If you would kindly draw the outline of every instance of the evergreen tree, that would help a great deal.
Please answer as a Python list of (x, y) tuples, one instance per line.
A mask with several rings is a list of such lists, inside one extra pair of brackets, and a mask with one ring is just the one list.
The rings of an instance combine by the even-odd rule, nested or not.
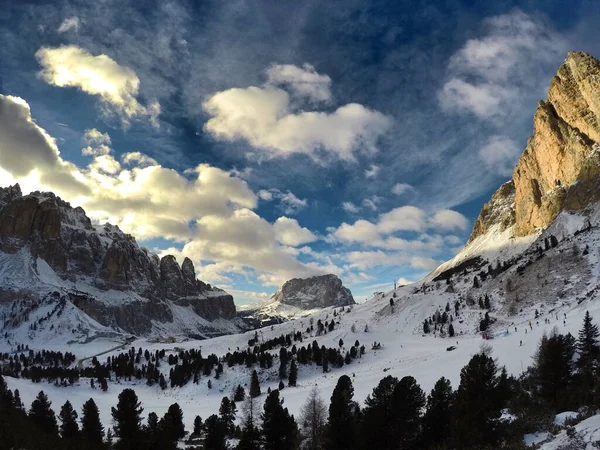
[(48, 399), (47, 395), (42, 391), (40, 391), (35, 399), (32, 403), (29, 413), (29, 418), (38, 426), (40, 430), (49, 435), (55, 436), (58, 435), (58, 429), (56, 417), (54, 412), (51, 408), (51, 403)]
[(97, 406), (91, 397), (89, 400), (85, 402), (82, 409), (81, 426), (81, 434), (82, 440), (88, 444), (90, 448), (95, 448), (101, 445), (104, 437), (104, 429), (99, 416), (99, 411)]
[(166, 436), (163, 434), (161, 425), (159, 421), (158, 416), (155, 412), (150, 412), (147, 419), (147, 424), (145, 428), (148, 450), (163, 450), (166, 448), (173, 448), (173, 445), (167, 441)]
[(236, 402), (230, 401), (228, 397), (223, 397), (220, 405), (219, 414), (220, 418), (225, 425), (228, 432), (233, 433), (234, 428), (234, 424), (236, 416), (237, 410), (235, 403)]
[(198, 414), (194, 419), (193, 430), (193, 435), (196, 436), (200, 436), (202, 433), (204, 426), (201, 418)]
[(283, 400), (280, 400), (278, 390), (273, 390), (268, 396), (264, 405), (264, 411), (261, 416), (263, 424), (264, 446), (264, 450), (272, 450), (297, 449), (299, 435), (297, 425), (293, 417), (289, 414), (288, 409), (282, 406)]
[(428, 334), (430, 332), (430, 328), (428, 320), (425, 320), (423, 324), (423, 330), (424, 334)]
[(363, 448), (385, 448), (391, 442), (392, 428), (395, 424), (394, 405), (394, 390), (399, 382), (398, 378), (389, 375), (382, 379), (379, 383), (373, 390), (372, 394), (368, 395), (365, 401), (365, 408), (363, 411), (361, 436)]
[(358, 407), (352, 399), (354, 391), (352, 383), (350, 379), (347, 375), (342, 375), (339, 379), (331, 397), (331, 402), (329, 408), (329, 420), (326, 433), (327, 435), (327, 444), (326, 448), (329, 450), (352, 450), (356, 448), (355, 430), (356, 426), (356, 418)]
[(391, 431), (392, 431), (391, 442), (395, 442), (396, 448), (400, 450), (409, 450), (418, 448), (418, 439), (420, 435), (421, 427), (421, 411), (425, 404), (425, 394), (412, 376), (405, 376), (399, 382), (394, 389), (393, 396), (393, 414), (394, 420)]
[(60, 426), (60, 433), (62, 438), (66, 440), (71, 440), (77, 438), (79, 431), (79, 427), (77, 421), (77, 412), (73, 409), (72, 404), (67, 400), (63, 406), (62, 406), (59, 414)]
[(289, 376), (288, 385), (294, 387), (297, 385), (297, 381), (298, 369), (295, 361), (293, 359), (290, 366), (290, 371)]
[(491, 308), (491, 304), (490, 299), (488, 294), (485, 295), (484, 303), (485, 309), (490, 310)]
[(234, 395), (234, 401), (237, 402), (242, 402), (245, 400), (246, 392), (245, 394), (245, 390), (239, 383), (235, 390)]
[(287, 362), (288, 358), (287, 351), (286, 349), (282, 347), (280, 351), (280, 359), (279, 376), (280, 380), (283, 379), (287, 378)]
[(448, 331), (449, 337), (454, 337), (455, 333), (455, 332), (452, 322), (449, 326)]
[(550, 405), (553, 409), (561, 409), (565, 407), (574, 406), (569, 398), (568, 391), (569, 386), (572, 380), (573, 371), (572, 362), (575, 350), (574, 338), (570, 335), (559, 335), (555, 329), (550, 337), (544, 336), (541, 341), (537, 352), (534, 358), (535, 362), (534, 371), (540, 397)]
[(319, 395), (316, 387), (311, 390), (306, 403), (302, 407), (300, 418), (300, 423), (302, 430), (302, 436), (307, 450), (318, 450), (321, 448), (323, 432), (327, 421), (327, 408), (325, 403)]
[(433, 389), (427, 399), (427, 408), (423, 418), (423, 435), (426, 444), (441, 446), (449, 440), (452, 429), (451, 425), (452, 413), (452, 404), (453, 392), (450, 382), (446, 378), (442, 377), (436, 383)]
[(600, 348), (598, 344), (599, 333), (597, 325), (593, 323), (589, 311), (586, 311), (582, 328), (579, 332), (576, 346), (579, 356), (577, 366), (579, 370), (581, 399), (584, 404), (589, 405), (594, 395), (598, 397), (596, 380), (598, 371), (598, 359), (600, 355)]
[(461, 381), (455, 397), (454, 418), (455, 422), (453, 428), (455, 439), (455, 447), (460, 448), (483, 448), (487, 445), (493, 446), (498, 438), (497, 427), (497, 420), (500, 416), (505, 400), (500, 394), (498, 388), (497, 365), (491, 357), (482, 352), (473, 356), (467, 365), (461, 371), (460, 377)]
[(178, 403), (170, 405), (161, 422), (161, 430), (164, 434), (166, 439), (172, 444), (176, 445), (177, 441), (185, 436), (185, 429), (183, 421), (183, 413)]
[(258, 375), (256, 370), (255, 369), (252, 373), (249, 393), (251, 397), (255, 398), (261, 395), (260, 383), (259, 382)]
[(112, 417), (115, 424), (114, 428), (115, 433), (119, 440), (116, 446), (116, 450), (132, 450), (141, 448), (142, 444), (141, 421), (141, 416), (143, 409), (134, 390), (128, 388), (123, 390), (119, 395), (117, 407), (111, 408)]
[(206, 436), (204, 446), (204, 448), (214, 450), (227, 450), (228, 446), (226, 440), (227, 429), (225, 424), (221, 421), (217, 415), (212, 415), (205, 421)]
[(578, 365), (580, 368), (589, 367), (596, 367), (598, 358), (600, 353), (600, 348), (598, 344), (600, 333), (597, 325), (593, 323), (589, 311), (586, 311), (582, 328), (579, 332), (577, 343), (577, 348), (579, 355)]

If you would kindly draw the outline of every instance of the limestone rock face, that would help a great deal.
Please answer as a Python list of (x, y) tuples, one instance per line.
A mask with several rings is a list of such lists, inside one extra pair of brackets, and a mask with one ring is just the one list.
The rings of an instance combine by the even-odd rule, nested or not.
[(302, 309), (309, 309), (322, 308), (334, 306), (343, 306), (356, 304), (349, 289), (343, 286), (341, 280), (335, 275), (330, 274), (328, 275), (318, 276), (302, 279), (298, 278), (287, 281), (278, 292), (273, 295), (272, 299), (286, 305), (290, 305)]
[(60, 278), (102, 291), (120, 291), (118, 298), (125, 299), (131, 294), (127, 302), (119, 304), (94, 295), (84, 295), (78, 290), (65, 293), (77, 307), (105, 326), (115, 327), (134, 334), (143, 334), (152, 329), (154, 323), (173, 322), (172, 308), (176, 306), (188, 307), (202, 319), (212, 320), (220, 318), (234, 319), (236, 311), (232, 296), (196, 279), (194, 266), (191, 260), (186, 257), (181, 268), (173, 255), (169, 255), (159, 259), (157, 255), (139, 247), (134, 237), (109, 224), (95, 228), (82, 208), (73, 208), (54, 194), (35, 192), (23, 197), (19, 185), (0, 189), (0, 252), (15, 254), (22, 249), (30, 251), (34, 267), (38, 258), (45, 261)]
[[(547, 101), (540, 101), (534, 116), (533, 136), (529, 138), (526, 148), (515, 168), (511, 182), (514, 186), (514, 212), (515, 234), (519, 236), (527, 235), (550, 224), (562, 209), (581, 209), (600, 197), (597, 184), (600, 173), (600, 62), (588, 54), (579, 52), (570, 52), (567, 58), (551, 81)], [(507, 188), (504, 184), (490, 202), (485, 205), (476, 223), (470, 240), (482, 234), (494, 223), (510, 224), (509, 214), (494, 211), (493, 202), (506, 194)]]

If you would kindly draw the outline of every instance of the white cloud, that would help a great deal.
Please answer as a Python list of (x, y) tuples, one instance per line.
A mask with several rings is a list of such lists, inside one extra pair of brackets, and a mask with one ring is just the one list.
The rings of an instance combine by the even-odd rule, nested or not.
[(275, 188), (267, 190), (259, 190), (258, 195), (263, 201), (271, 201), (277, 198), (280, 202), (279, 207), (284, 213), (291, 215), (297, 213), (308, 206), (308, 201), (305, 199), (301, 199), (291, 192), (289, 191), (283, 192)]
[[(431, 236), (425, 233), (426, 230), (449, 231), (457, 229), (464, 230), (468, 228), (469, 222), (462, 214), (451, 210), (442, 210), (429, 214), (415, 206), (403, 206), (380, 215), (375, 223), (362, 219), (358, 220), (352, 224), (343, 223), (337, 228), (330, 230), (329, 240), (350, 243), (357, 243), (363, 245), (407, 252), (436, 253), (441, 251), (444, 247), (444, 239), (439, 236)], [(398, 232), (417, 232), (422, 234), (416, 239), (406, 239), (393, 235)]]
[(479, 156), (488, 167), (503, 176), (510, 176), (521, 153), (521, 151), (517, 146), (514, 141), (507, 137), (503, 136), (491, 136), (488, 141), (479, 151)]
[(80, 25), (80, 19), (76, 16), (72, 16), (74, 17), (67, 18), (62, 22), (57, 31), (60, 33), (63, 33), (72, 30), (77, 31), (75, 32), (79, 31)]
[(554, 63), (559, 55), (566, 51), (566, 43), (562, 37), (539, 21), (519, 10), (510, 13), (493, 17), (484, 22), (486, 33), (483, 37), (468, 40), (462, 48), (450, 58), (448, 69), (448, 79), (439, 93), (440, 104), (445, 109), (473, 113), (481, 118), (486, 119), (501, 117), (518, 107), (523, 96), (538, 87), (538, 76), (543, 66)]
[(315, 241), (318, 239), (316, 235), (306, 228), (300, 226), (297, 220), (285, 217), (280, 217), (274, 222), (274, 227), (276, 238), (280, 243), (294, 247)]
[(379, 173), (380, 171), (380, 167), (376, 165), (372, 164), (369, 168), (365, 170), (365, 177), (368, 178), (372, 178), (376, 177)]
[(391, 126), (391, 119), (376, 111), (371, 110), (360, 104), (352, 103), (341, 106), (331, 113), (325, 112), (298, 110), (290, 102), (288, 91), (269, 85), (262, 87), (234, 88), (214, 94), (204, 102), (203, 107), (212, 117), (205, 125), (205, 130), (218, 139), (229, 141), (244, 139), (270, 157), (286, 156), (295, 153), (303, 153), (315, 157), (321, 152), (333, 154), (344, 160), (355, 160), (354, 152), (361, 150), (374, 151), (377, 140)]
[(74, 190), (86, 194), (88, 189), (76, 175), (77, 170), (74, 165), (62, 160), (54, 138), (32, 120), (30, 108), (26, 101), (18, 97), (0, 95), (0, 167), (10, 173), (14, 180), (31, 176), (29, 183), (34, 182), (51, 183), (57, 192), (62, 193)]
[(60, 87), (75, 87), (91, 95), (96, 95), (100, 97), (103, 112), (107, 115), (117, 114), (126, 127), (133, 118), (147, 117), (154, 125), (158, 126), (157, 117), (160, 112), (160, 106), (157, 101), (144, 106), (139, 103), (137, 98), (139, 91), (140, 80), (132, 69), (120, 65), (105, 54), (95, 56), (77, 46), (71, 45), (54, 48), (43, 47), (36, 52), (36, 57), (44, 69), (39, 73), (43, 79), (50, 84)]
[(432, 226), (440, 228), (444, 230), (467, 230), (470, 224), (467, 218), (461, 214), (455, 211), (446, 209), (435, 213), (431, 220)]
[[(322, 274), (333, 271), (340, 274), (343, 270), (327, 259), (320, 263), (302, 263), (293, 255), (307, 251), (287, 251), (292, 247), (314, 242), (319, 237), (293, 219), (281, 216), (275, 223), (270, 223), (251, 210), (257, 207), (257, 197), (243, 180), (225, 171), (204, 163), (186, 171), (185, 175), (164, 167), (151, 158), (139, 152), (126, 153), (117, 161), (108, 145), (111, 141), (108, 135), (89, 130), (85, 134), (85, 141), (96, 145), (100, 142), (109, 149), (109, 153), (92, 155), (92, 161), (85, 167), (77, 167), (62, 160), (54, 139), (32, 121), (28, 104), (24, 100), (0, 95), (0, 184), (19, 182), (26, 193), (35, 190), (54, 190), (75, 206), (82, 206), (95, 222), (103, 223), (107, 221), (142, 240), (160, 237), (183, 243), (183, 250), (169, 249), (169, 253), (192, 258), (204, 280), (211, 282), (228, 282), (230, 272), (257, 277), (278, 286), (289, 278)], [(289, 201), (289, 195), (282, 193), (282, 197)]]
[(92, 129), (87, 129), (84, 134), (83, 139), (88, 146), (81, 150), (84, 156), (95, 156), (108, 155), (112, 149), (110, 149), (111, 141), (110, 136), (106, 133), (102, 133), (94, 128)]
[(398, 195), (402, 195), (408, 192), (413, 191), (414, 191), (414, 189), (410, 184), (402, 183), (398, 183), (394, 185), (392, 189), (392, 193)]
[(293, 94), (301, 98), (306, 98), (314, 102), (326, 102), (331, 100), (331, 90), (330, 92), (331, 81), (330, 77), (326, 75), (319, 75), (311, 64), (304, 64), (302, 68), (289, 64), (287, 65), (274, 65), (267, 69), (268, 84), (276, 86), (281, 85), (288, 87)]
[(420, 257), (416, 256), (404, 255), (397, 253), (390, 253), (379, 250), (375, 251), (356, 251), (350, 252), (345, 255), (345, 259), (350, 263), (350, 267), (354, 269), (365, 270), (380, 266), (406, 266), (415, 269), (421, 269), (430, 270), (436, 268), (439, 262), (431, 258)]
[(358, 213), (360, 210), (360, 208), (353, 203), (351, 202), (343, 202), (342, 205), (343, 210), (349, 213)]

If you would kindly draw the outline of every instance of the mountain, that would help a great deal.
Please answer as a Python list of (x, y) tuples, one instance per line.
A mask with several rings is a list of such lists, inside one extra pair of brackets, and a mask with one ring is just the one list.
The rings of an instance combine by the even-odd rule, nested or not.
[(77, 340), (90, 339), (94, 336), (121, 333), (145, 336), (191, 335), (199, 337), (236, 331), (236, 325), (229, 321), (235, 317), (236, 311), (232, 296), (197, 279), (192, 261), (186, 258), (180, 266), (172, 255), (161, 258), (138, 245), (134, 237), (109, 224), (94, 227), (82, 208), (75, 208), (52, 193), (34, 192), (23, 197), (19, 185), (0, 189), (0, 310), (3, 320), (1, 331), (8, 334), (24, 333), (58, 335), (66, 331), (57, 326), (61, 316), (67, 310), (70, 322), (62, 323)]
[(246, 322), (255, 326), (263, 326), (281, 322), (296, 317), (303, 317), (322, 309), (356, 305), (350, 289), (343, 286), (342, 281), (335, 275), (329, 274), (304, 278), (296, 278), (289, 280), (282, 285), (281, 289), (274, 294), (269, 301), (257, 307), (246, 308), (238, 313)]
[(311, 309), (346, 306), (356, 304), (349, 289), (343, 286), (341, 281), (336, 275), (328, 274), (329, 275), (317, 276), (303, 279), (299, 278), (292, 279), (284, 283), (280, 290), (272, 296), (272, 300), (283, 305), (287, 305), (302, 309)]
[(587, 53), (570, 52), (551, 82), (546, 101), (540, 101), (534, 116), (533, 133), (514, 171), (512, 179), (500, 188), (489, 203), (485, 205), (476, 223), (469, 242), (484, 234), (495, 224), (502, 231), (514, 225), (513, 236), (526, 236), (551, 224), (560, 211), (579, 211), (600, 200), (598, 185), (600, 178), (600, 68), (600, 62)]

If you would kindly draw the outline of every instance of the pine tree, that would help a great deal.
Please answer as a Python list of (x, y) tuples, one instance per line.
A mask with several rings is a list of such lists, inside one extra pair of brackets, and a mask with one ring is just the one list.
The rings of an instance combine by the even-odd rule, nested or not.
[(455, 333), (455, 332), (452, 322), (449, 326), (449, 327), (448, 331), (449, 337), (454, 337)]
[(42, 391), (40, 391), (35, 399), (32, 403), (29, 413), (29, 418), (39, 427), (41, 431), (53, 436), (58, 436), (58, 429), (56, 417), (54, 412), (51, 408), (51, 403), (48, 399), (47, 395)]
[(287, 409), (282, 406), (283, 400), (280, 399), (278, 390), (273, 390), (268, 396), (264, 405), (264, 412), (260, 415), (263, 423), (264, 446), (265, 450), (296, 449), (298, 448), (299, 435), (297, 425), (293, 417), (289, 413)]
[(117, 407), (111, 408), (112, 417), (115, 424), (114, 428), (115, 433), (119, 440), (116, 446), (116, 450), (132, 450), (140, 448), (142, 439), (141, 432), (141, 416), (143, 409), (134, 390), (128, 388), (123, 390), (119, 395)]
[(287, 361), (288, 357), (286, 349), (282, 347), (280, 351), (280, 359), (279, 376), (280, 380), (283, 379), (287, 378)]
[(355, 430), (356, 426), (356, 412), (358, 408), (355, 402), (352, 400), (354, 391), (352, 383), (350, 379), (347, 375), (342, 375), (339, 379), (331, 397), (331, 402), (329, 408), (329, 420), (326, 433), (327, 437), (327, 444), (326, 448), (329, 450), (352, 450), (356, 448)]
[(201, 418), (198, 414), (194, 419), (193, 430), (193, 435), (196, 436), (200, 436), (202, 433), (204, 426)]
[(79, 427), (77, 421), (77, 412), (73, 409), (72, 404), (68, 400), (61, 408), (59, 415), (59, 419), (61, 423), (60, 427), (60, 432), (62, 439), (69, 440), (77, 438), (79, 431)]
[(441, 446), (449, 440), (451, 435), (452, 403), (453, 392), (450, 382), (446, 378), (442, 377), (436, 383), (433, 389), (427, 399), (427, 408), (423, 418), (423, 435), (426, 443)]
[(498, 438), (497, 428), (500, 415), (506, 399), (501, 396), (498, 388), (497, 365), (491, 357), (482, 352), (473, 356), (469, 362), (461, 371), (460, 377), (461, 381), (455, 397), (454, 418), (455, 422), (453, 427), (456, 448), (483, 448), (487, 445), (493, 446)]
[(289, 386), (294, 387), (297, 385), (297, 381), (298, 369), (295, 361), (293, 359), (290, 366), (290, 370), (288, 384)]
[(421, 427), (421, 412), (425, 404), (425, 394), (412, 376), (405, 376), (399, 382), (394, 389), (393, 398), (393, 414), (395, 426), (392, 426), (391, 435), (392, 442), (395, 442), (399, 449), (416, 449)]
[(205, 421), (206, 436), (204, 446), (204, 448), (214, 450), (227, 450), (226, 434), (227, 430), (226, 425), (216, 415), (212, 415)]
[(484, 303), (485, 309), (490, 310), (491, 308), (491, 304), (490, 299), (488, 294), (485, 295)]
[(261, 394), (260, 384), (258, 379), (258, 375), (256, 370), (254, 370), (251, 377), (251, 381), (250, 388), (249, 392), (250, 396), (254, 398), (260, 396)]
[(228, 397), (223, 397), (221, 403), (219, 411), (219, 415), (221, 420), (225, 425), (228, 432), (231, 433), (233, 432), (235, 419), (237, 411), (237, 409), (234, 402), (230, 401)]
[(246, 392), (245, 394), (245, 390), (239, 383), (235, 390), (234, 395), (234, 401), (237, 402), (242, 402), (245, 400)]
[(165, 448), (172, 448), (173, 444), (167, 442), (166, 436), (162, 432), (162, 425), (159, 421), (158, 416), (155, 412), (151, 412), (148, 414), (147, 423), (145, 429), (147, 440), (147, 445), (149, 450), (162, 450)]
[(428, 320), (425, 320), (423, 324), (423, 330), (424, 334), (428, 334), (430, 332), (430, 328)]
[(569, 400), (568, 389), (572, 380), (573, 372), (572, 362), (575, 350), (575, 346), (573, 337), (569, 335), (561, 335), (554, 331), (550, 337), (543, 336), (534, 359), (535, 363), (534, 369), (535, 379), (539, 388), (539, 394), (541, 398), (549, 403), (553, 408), (558, 409), (565, 407), (574, 406)]
[(359, 437), (363, 440), (362, 445), (365, 448), (386, 448), (390, 441), (392, 433), (392, 429), (395, 424), (395, 419), (393, 408), (394, 390), (399, 382), (398, 378), (389, 375), (382, 379), (379, 383), (373, 390), (372, 394), (368, 395), (365, 401), (365, 409), (363, 410), (362, 425)]
[(185, 429), (183, 421), (183, 413), (178, 403), (170, 405), (161, 422), (161, 431), (164, 433), (165, 437), (168, 441), (176, 446), (177, 441), (185, 436)]
[(95, 446), (100, 446), (102, 443), (104, 435), (104, 429), (101, 423), (99, 415), (99, 411), (97, 406), (91, 397), (89, 400), (85, 402), (82, 409), (81, 426), (81, 436), (84, 442), (88, 443), (91, 448), (95, 448)]
[(586, 311), (582, 328), (579, 333), (577, 344), (577, 348), (579, 355), (578, 364), (580, 368), (587, 367), (596, 367), (600, 352), (600, 348), (598, 344), (598, 340), (600, 336), (600, 333), (597, 325), (593, 323), (589, 311)]

